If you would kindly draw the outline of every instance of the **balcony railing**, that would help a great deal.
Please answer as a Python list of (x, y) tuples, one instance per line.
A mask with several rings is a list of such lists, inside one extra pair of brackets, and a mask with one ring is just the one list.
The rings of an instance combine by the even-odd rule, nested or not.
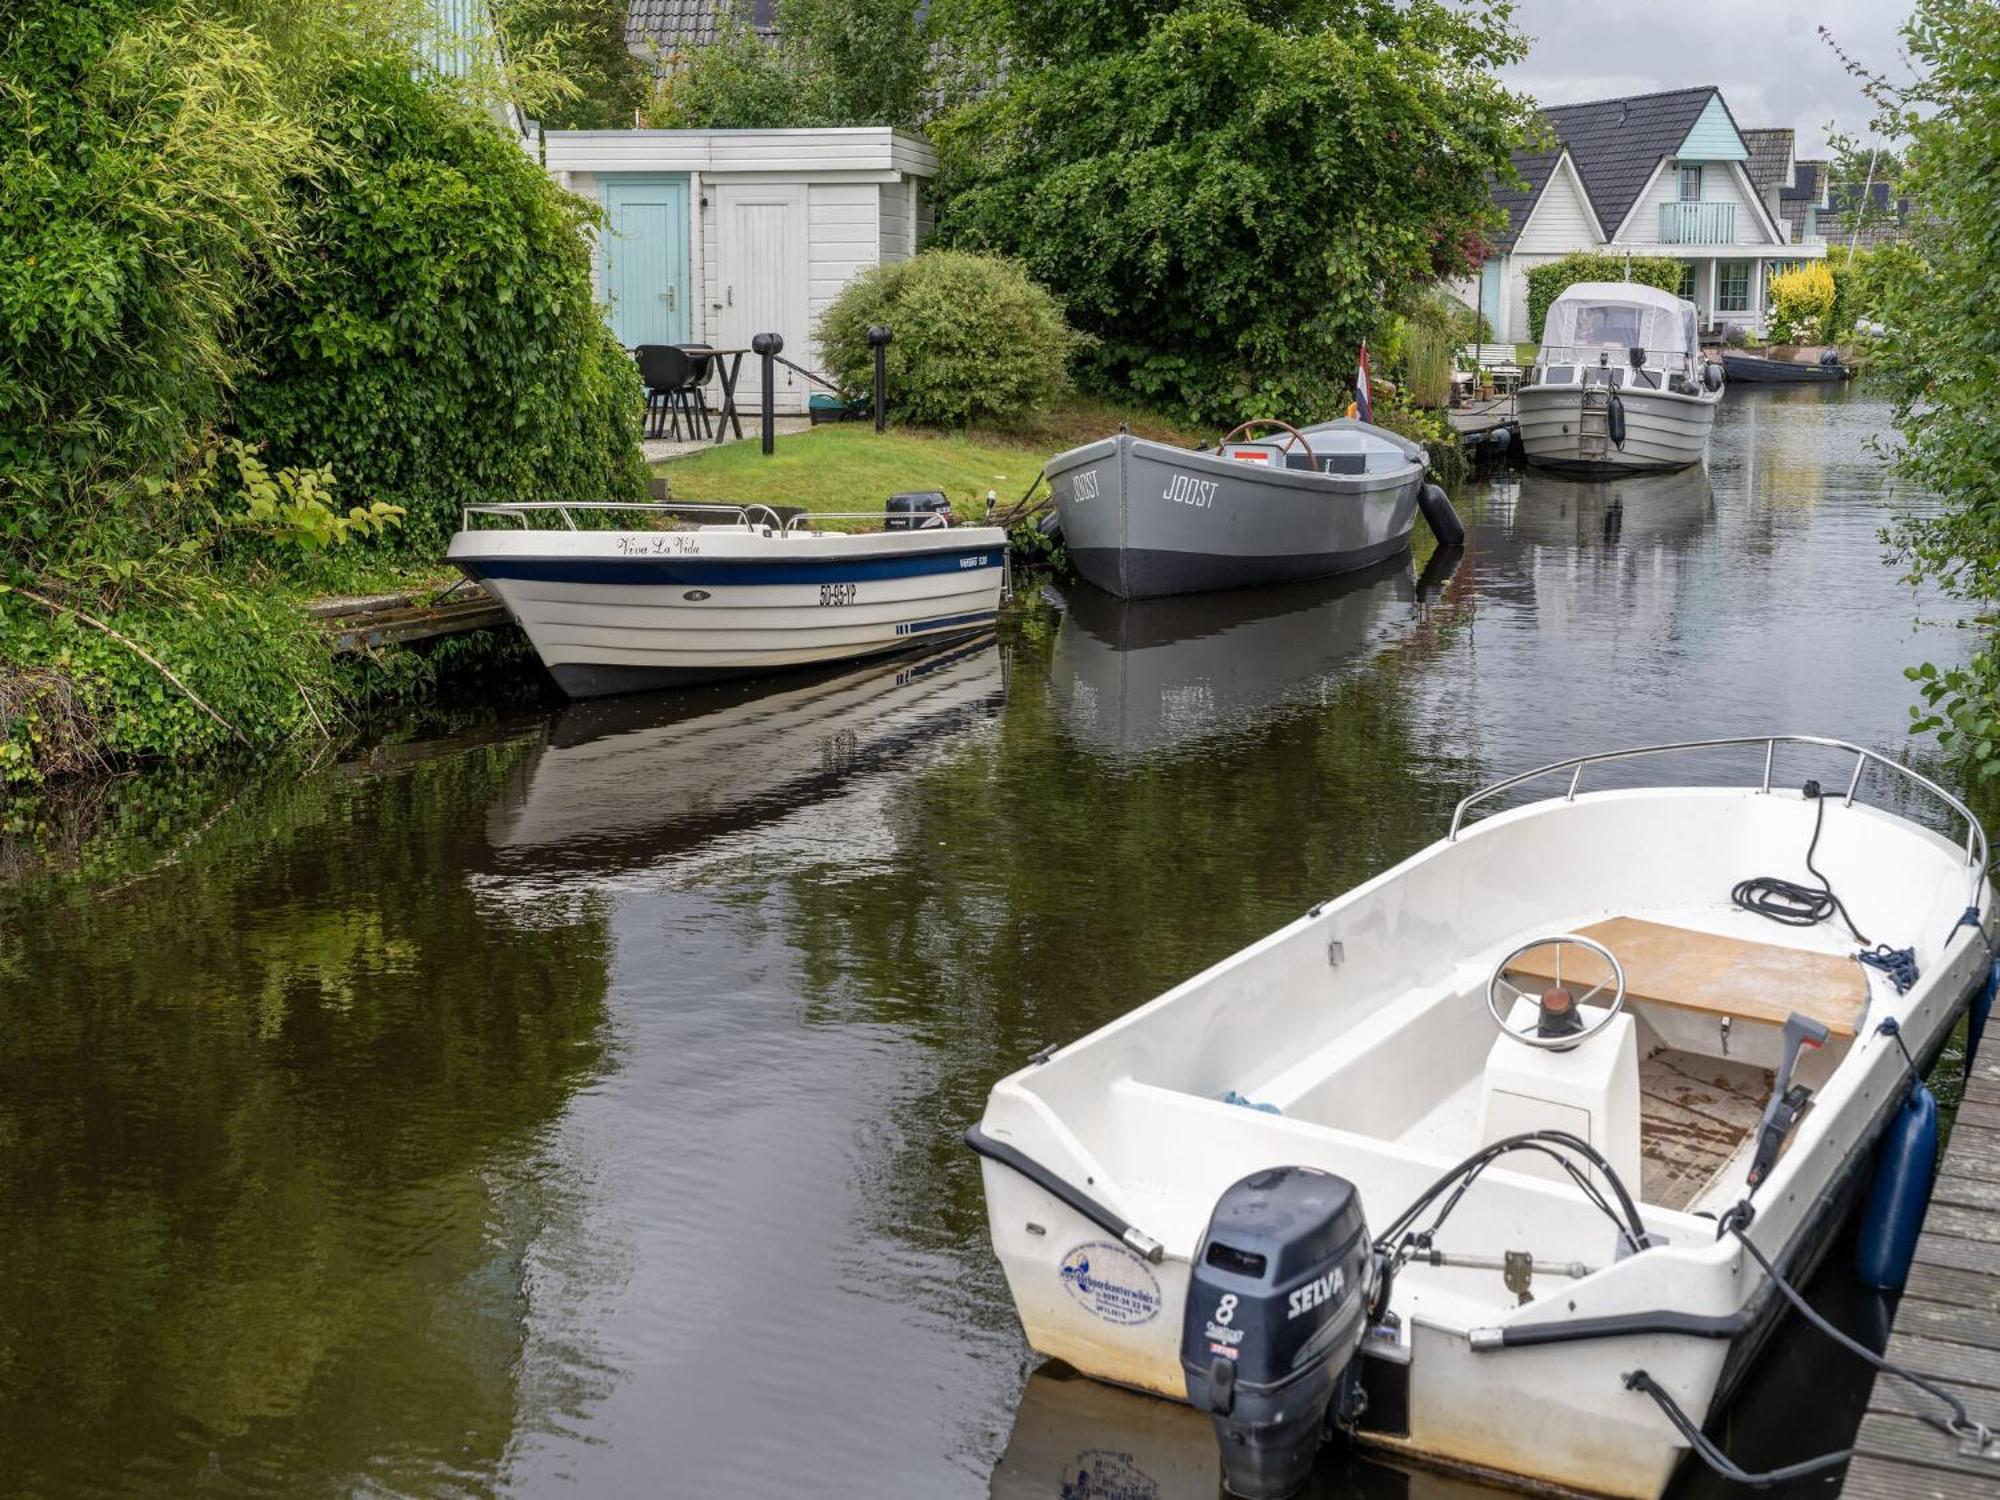
[(1732, 202), (1678, 201), (1661, 204), (1660, 240), (1667, 244), (1723, 245), (1736, 243), (1735, 206)]

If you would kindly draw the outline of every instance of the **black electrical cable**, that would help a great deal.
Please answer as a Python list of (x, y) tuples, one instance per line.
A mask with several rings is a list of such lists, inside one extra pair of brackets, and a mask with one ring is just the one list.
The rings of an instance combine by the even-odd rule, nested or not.
[(1430, 1204), (1455, 1186), (1462, 1189), (1446, 1207), (1447, 1213), (1471, 1182), (1490, 1162), (1516, 1149), (1547, 1150), (1548, 1145), (1561, 1146), (1579, 1155), (1603, 1172), (1618, 1201), (1622, 1219), (1590, 1184), (1584, 1184), (1589, 1194), (1622, 1231), (1629, 1231), (1635, 1245), (1644, 1245), (1646, 1232), (1634, 1201), (1608, 1160), (1585, 1140), (1562, 1130), (1524, 1132), (1495, 1142), (1450, 1168), (1404, 1209), (1376, 1241), (1376, 1247), (1389, 1253)]
[[(1974, 1442), (1982, 1453), (1994, 1444), (1994, 1433), (1983, 1424), (1974, 1421), (1961, 1401), (1950, 1391), (1873, 1352), (1832, 1325), (1805, 1300), (1743, 1232), (1754, 1213), (1742, 1202), (1723, 1216), (1720, 1232), (1733, 1233), (1783, 1296), (1813, 1327), (1881, 1372), (1906, 1381), (1943, 1402), (1953, 1414), (1949, 1420), (1931, 1415), (1920, 1418), (1950, 1436)], [(1745, 1471), (1707, 1439), (1678, 1403), (1644, 1369), (1629, 1372), (1622, 1378), (1626, 1388), (1647, 1394), (1700, 1458), (1722, 1477), (1751, 1488), (1766, 1488), (1832, 1468), (1851, 1459), (1852, 1449), (1843, 1449), (1761, 1473)]]
[(1839, 1330), (1808, 1304), (1747, 1236), (1740, 1225), (1732, 1225), (1732, 1232), (1783, 1295), (1813, 1327), (1878, 1370), (1901, 1379), (1943, 1402), (1954, 1414), (1950, 1421), (1929, 1415), (1921, 1419), (1951, 1436), (1976, 1440), (1982, 1451), (1993, 1444), (1994, 1435), (1985, 1425), (1974, 1421), (1961, 1401), (1948, 1390), (1878, 1354)]
[(1817, 782), (1807, 781), (1803, 793), (1815, 802), (1815, 825), (1805, 858), (1806, 869), (1819, 881), (1818, 887), (1771, 876), (1754, 877), (1740, 882), (1732, 889), (1732, 900), (1742, 908), (1785, 925), (1806, 927), (1818, 924), (1837, 912), (1857, 941), (1867, 948), (1871, 941), (1861, 933), (1824, 874), (1812, 862), (1823, 824), (1825, 800), (1838, 793), (1823, 793)]
[(1622, 1376), (1627, 1389), (1640, 1391), (1651, 1397), (1670, 1423), (1685, 1438), (1696, 1455), (1724, 1478), (1750, 1488), (1767, 1488), (1830, 1469), (1848, 1461), (1852, 1455), (1852, 1449), (1843, 1449), (1790, 1465), (1761, 1472), (1745, 1471), (1710, 1441), (1673, 1398), (1642, 1368)]

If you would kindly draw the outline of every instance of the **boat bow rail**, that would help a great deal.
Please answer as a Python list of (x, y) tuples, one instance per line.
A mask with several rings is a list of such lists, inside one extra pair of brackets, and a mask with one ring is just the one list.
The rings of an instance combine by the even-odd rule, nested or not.
[(1764, 754), (1759, 793), (1770, 793), (1777, 750), (1780, 745), (1809, 746), (1849, 754), (1857, 758), (1842, 802), (1849, 807), (1856, 801), (1862, 775), (1870, 764), (1880, 766), (1929, 794), (1966, 823), (1965, 858), (1971, 872), (1973, 906), (1980, 905), (1981, 886), (1989, 863), (1988, 838), (1981, 822), (1961, 800), (1933, 780), (1892, 759), (1849, 741), (1795, 733), (1682, 741), (1589, 754), (1550, 763), (1486, 785), (1461, 800), (1454, 810), (1447, 841), (1456, 842), (1471, 809), (1521, 785), (1567, 771), (1571, 778), (1563, 800), (1574, 801), (1586, 769), (1595, 765), (1687, 752), (1762, 747)]
[[(645, 501), (641, 502), (593, 502), (526, 501), (481, 503), (462, 507), (460, 531), (475, 530), (474, 517), (505, 519), (517, 523), (520, 529), (533, 529), (536, 518), (551, 517), (561, 521), (565, 530), (580, 531), (574, 514), (619, 513), (692, 520), (706, 524), (734, 525), (772, 535), (812, 535), (817, 524), (828, 521), (869, 521), (876, 530), (922, 530), (947, 529), (950, 523), (937, 513), (807, 511), (788, 507), (783, 510), (763, 503)], [(886, 525), (891, 519), (908, 523), (894, 528)]]

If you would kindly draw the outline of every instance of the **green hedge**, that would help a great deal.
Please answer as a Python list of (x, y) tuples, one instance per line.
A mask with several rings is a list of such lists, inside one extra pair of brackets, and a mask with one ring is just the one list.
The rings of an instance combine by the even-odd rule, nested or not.
[(332, 81), (332, 117), (348, 139), (337, 169), (303, 191), (305, 245), (292, 294), (262, 302), (248, 334), (258, 347), (258, 372), (240, 388), (235, 417), (245, 438), (264, 443), (271, 463), (328, 463), (349, 502), (388, 501), (408, 508), (401, 544), (434, 557), (457, 525), (461, 505), (485, 501), (644, 499), (646, 473), (637, 445), (642, 399), (637, 373), (593, 305), (585, 230), (593, 212), (583, 200), (557, 189), (527, 153), (483, 117), (390, 62), (351, 70)]
[(1540, 341), (1547, 309), (1561, 292), (1573, 284), (1596, 281), (1609, 282), (1632, 281), (1676, 294), (1683, 280), (1684, 264), (1675, 259), (1577, 253), (1526, 271), (1530, 339)]
[(976, 420), (1015, 420), (1042, 409), (1068, 386), (1068, 362), (1082, 341), (1069, 327), (1056, 300), (1012, 261), (958, 251), (927, 251), (908, 260), (883, 264), (855, 279), (822, 316), (817, 331), (822, 356), (831, 374), (850, 391), (871, 389), (874, 354), (865, 337), (870, 324), (887, 325), (894, 335), (885, 360), (889, 410), (898, 419), (929, 425), (960, 426)]

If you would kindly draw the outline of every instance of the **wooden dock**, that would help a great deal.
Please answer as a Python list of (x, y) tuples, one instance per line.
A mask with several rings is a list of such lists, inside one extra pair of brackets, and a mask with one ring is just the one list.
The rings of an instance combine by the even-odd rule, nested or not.
[(469, 582), (427, 601), (408, 593), (322, 600), (307, 607), (317, 617), (339, 653), (362, 653), (393, 644), (405, 644), (508, 625), (505, 609), (481, 588)]
[[(1973, 1419), (2000, 1431), (2000, 1028), (1990, 1028), (1952, 1127), (1905, 1293), (1897, 1310), (1886, 1352), (1890, 1359), (1947, 1387), (1964, 1401)], [(2000, 1496), (2000, 1445), (1982, 1456), (1965, 1453), (1962, 1444), (1923, 1419), (1947, 1413), (1939, 1402), (1904, 1382), (1882, 1373), (1875, 1381), (1846, 1476), (1844, 1494), (1857, 1500), (1967, 1500)]]
[(1461, 438), (1481, 437), (1495, 429), (1514, 425), (1516, 417), (1514, 396), (1510, 393), (1484, 400), (1470, 401), (1462, 406), (1449, 409), (1446, 414), (1449, 425)]

